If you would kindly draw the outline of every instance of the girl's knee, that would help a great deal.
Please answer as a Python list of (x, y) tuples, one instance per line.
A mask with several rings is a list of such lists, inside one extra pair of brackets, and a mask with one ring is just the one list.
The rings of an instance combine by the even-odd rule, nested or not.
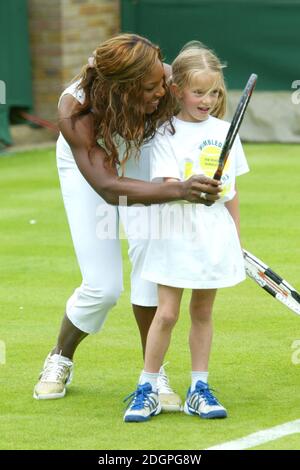
[(166, 310), (159, 310), (159, 308), (156, 314), (157, 320), (162, 328), (165, 329), (169, 329), (174, 327), (176, 323), (178, 318), (178, 314), (175, 312), (170, 311)]
[(212, 315), (212, 309), (210, 308), (204, 309), (206, 308), (191, 308), (190, 314), (191, 316), (192, 321), (204, 322), (208, 322), (211, 321)]
[(192, 298), (190, 304), (190, 312), (192, 319), (200, 321), (209, 321), (211, 320), (216, 291), (217, 290), (211, 290), (193, 291)]

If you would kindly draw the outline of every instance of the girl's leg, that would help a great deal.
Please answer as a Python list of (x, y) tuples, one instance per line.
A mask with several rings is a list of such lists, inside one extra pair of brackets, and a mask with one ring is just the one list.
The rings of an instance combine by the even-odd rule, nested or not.
[[(156, 311), (158, 302), (157, 293), (157, 285), (149, 281), (143, 280), (141, 276), (143, 266), (149, 238), (151, 234), (149, 230), (151, 217), (153, 217), (153, 213), (152, 208), (146, 207), (125, 207), (123, 206), (119, 208), (119, 215), (128, 239), (129, 248), (128, 253), (132, 265), (131, 274), (131, 298), (132, 306), (136, 321), (139, 329), (142, 347), (143, 359), (145, 356), (145, 351), (148, 332)], [(170, 385), (169, 379), (163, 366), (160, 369), (159, 377), (157, 382), (160, 401), (163, 410), (170, 411), (179, 411), (181, 408), (181, 399), (178, 394), (174, 391)]]
[(158, 287), (158, 294), (159, 306), (150, 327), (147, 340), (146, 348), (144, 369), (140, 377), (139, 384), (136, 390), (132, 396), (132, 400), (125, 413), (124, 418), (124, 422), (139, 422), (149, 420), (151, 417), (160, 413), (162, 406), (158, 395), (157, 382), (161, 365), (169, 344), (172, 329), (178, 319), (180, 305), (183, 289), (178, 289), (160, 285)]
[(188, 392), (184, 408), (185, 414), (196, 415), (207, 419), (214, 418), (225, 418), (227, 415), (226, 409), (221, 405), (211, 391), (207, 383), (209, 358), (210, 354), (212, 339), (212, 309), (216, 293), (216, 289), (210, 289), (206, 290), (193, 290), (190, 306), (191, 326), (189, 339), (192, 364), (192, 375), (191, 386)]
[(209, 289), (205, 290), (193, 290), (190, 306), (191, 327), (189, 337), (189, 342), (191, 355), (192, 371), (208, 371), (208, 365), (213, 333), (212, 318), (212, 311), (213, 305), (216, 295), (216, 289)]
[(183, 289), (159, 285), (158, 288), (158, 297), (159, 305), (155, 316), (150, 327), (148, 335), (146, 349), (144, 371), (151, 373), (158, 373), (169, 345), (171, 337), (172, 330), (178, 318)]

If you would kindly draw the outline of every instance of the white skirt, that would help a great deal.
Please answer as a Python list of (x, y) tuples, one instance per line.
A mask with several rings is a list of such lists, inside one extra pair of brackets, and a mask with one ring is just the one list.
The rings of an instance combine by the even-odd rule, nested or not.
[(216, 203), (210, 207), (198, 204), (170, 203), (160, 205), (159, 220), (155, 220), (155, 230), (151, 231), (149, 243), (142, 271), (142, 278), (159, 284), (181, 288), (204, 289), (211, 289), (232, 286), (244, 280), (245, 276), (244, 262), (241, 248), (235, 224), (229, 212), (223, 203)]

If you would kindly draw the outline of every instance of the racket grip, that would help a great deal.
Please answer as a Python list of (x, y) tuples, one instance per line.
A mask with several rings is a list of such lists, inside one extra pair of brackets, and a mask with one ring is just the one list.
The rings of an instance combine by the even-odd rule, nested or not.
[(218, 168), (215, 173), (213, 177), (213, 179), (220, 181), (222, 176), (222, 170)]

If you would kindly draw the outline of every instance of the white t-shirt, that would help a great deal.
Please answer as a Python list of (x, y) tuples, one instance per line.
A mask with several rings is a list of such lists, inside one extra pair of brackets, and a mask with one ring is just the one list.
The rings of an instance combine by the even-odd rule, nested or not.
[[(173, 136), (170, 132), (170, 127), (167, 123), (160, 127), (153, 141), (151, 155), (150, 159), (151, 163), (151, 179), (154, 180), (164, 177), (176, 178), (183, 181), (195, 174), (205, 174), (206, 176), (213, 177), (218, 165), (219, 156), (229, 127), (229, 123), (211, 116), (207, 120), (200, 122), (187, 122), (174, 117), (173, 122), (176, 131)], [(231, 200), (235, 194), (235, 177), (245, 173), (249, 170), (239, 137), (236, 138), (224, 169), (221, 181), (223, 188), (221, 202), (225, 202)]]
[[(227, 287), (242, 281), (245, 277), (243, 257), (235, 224), (224, 203), (235, 196), (235, 177), (248, 171), (248, 165), (239, 139), (237, 138), (230, 153), (222, 178), (223, 190), (221, 199), (208, 208), (202, 204), (187, 204), (183, 201), (159, 204), (159, 216), (155, 228), (151, 233), (142, 273), (142, 278), (159, 284), (181, 288), (204, 289)], [(154, 139), (150, 153), (151, 179), (155, 180), (168, 177), (184, 180), (195, 174), (204, 174), (212, 178), (217, 168), (219, 155), (229, 127), (228, 123), (210, 116), (206, 121), (195, 123), (187, 122), (174, 118), (173, 122), (176, 133), (171, 135), (168, 123), (160, 127)]]

